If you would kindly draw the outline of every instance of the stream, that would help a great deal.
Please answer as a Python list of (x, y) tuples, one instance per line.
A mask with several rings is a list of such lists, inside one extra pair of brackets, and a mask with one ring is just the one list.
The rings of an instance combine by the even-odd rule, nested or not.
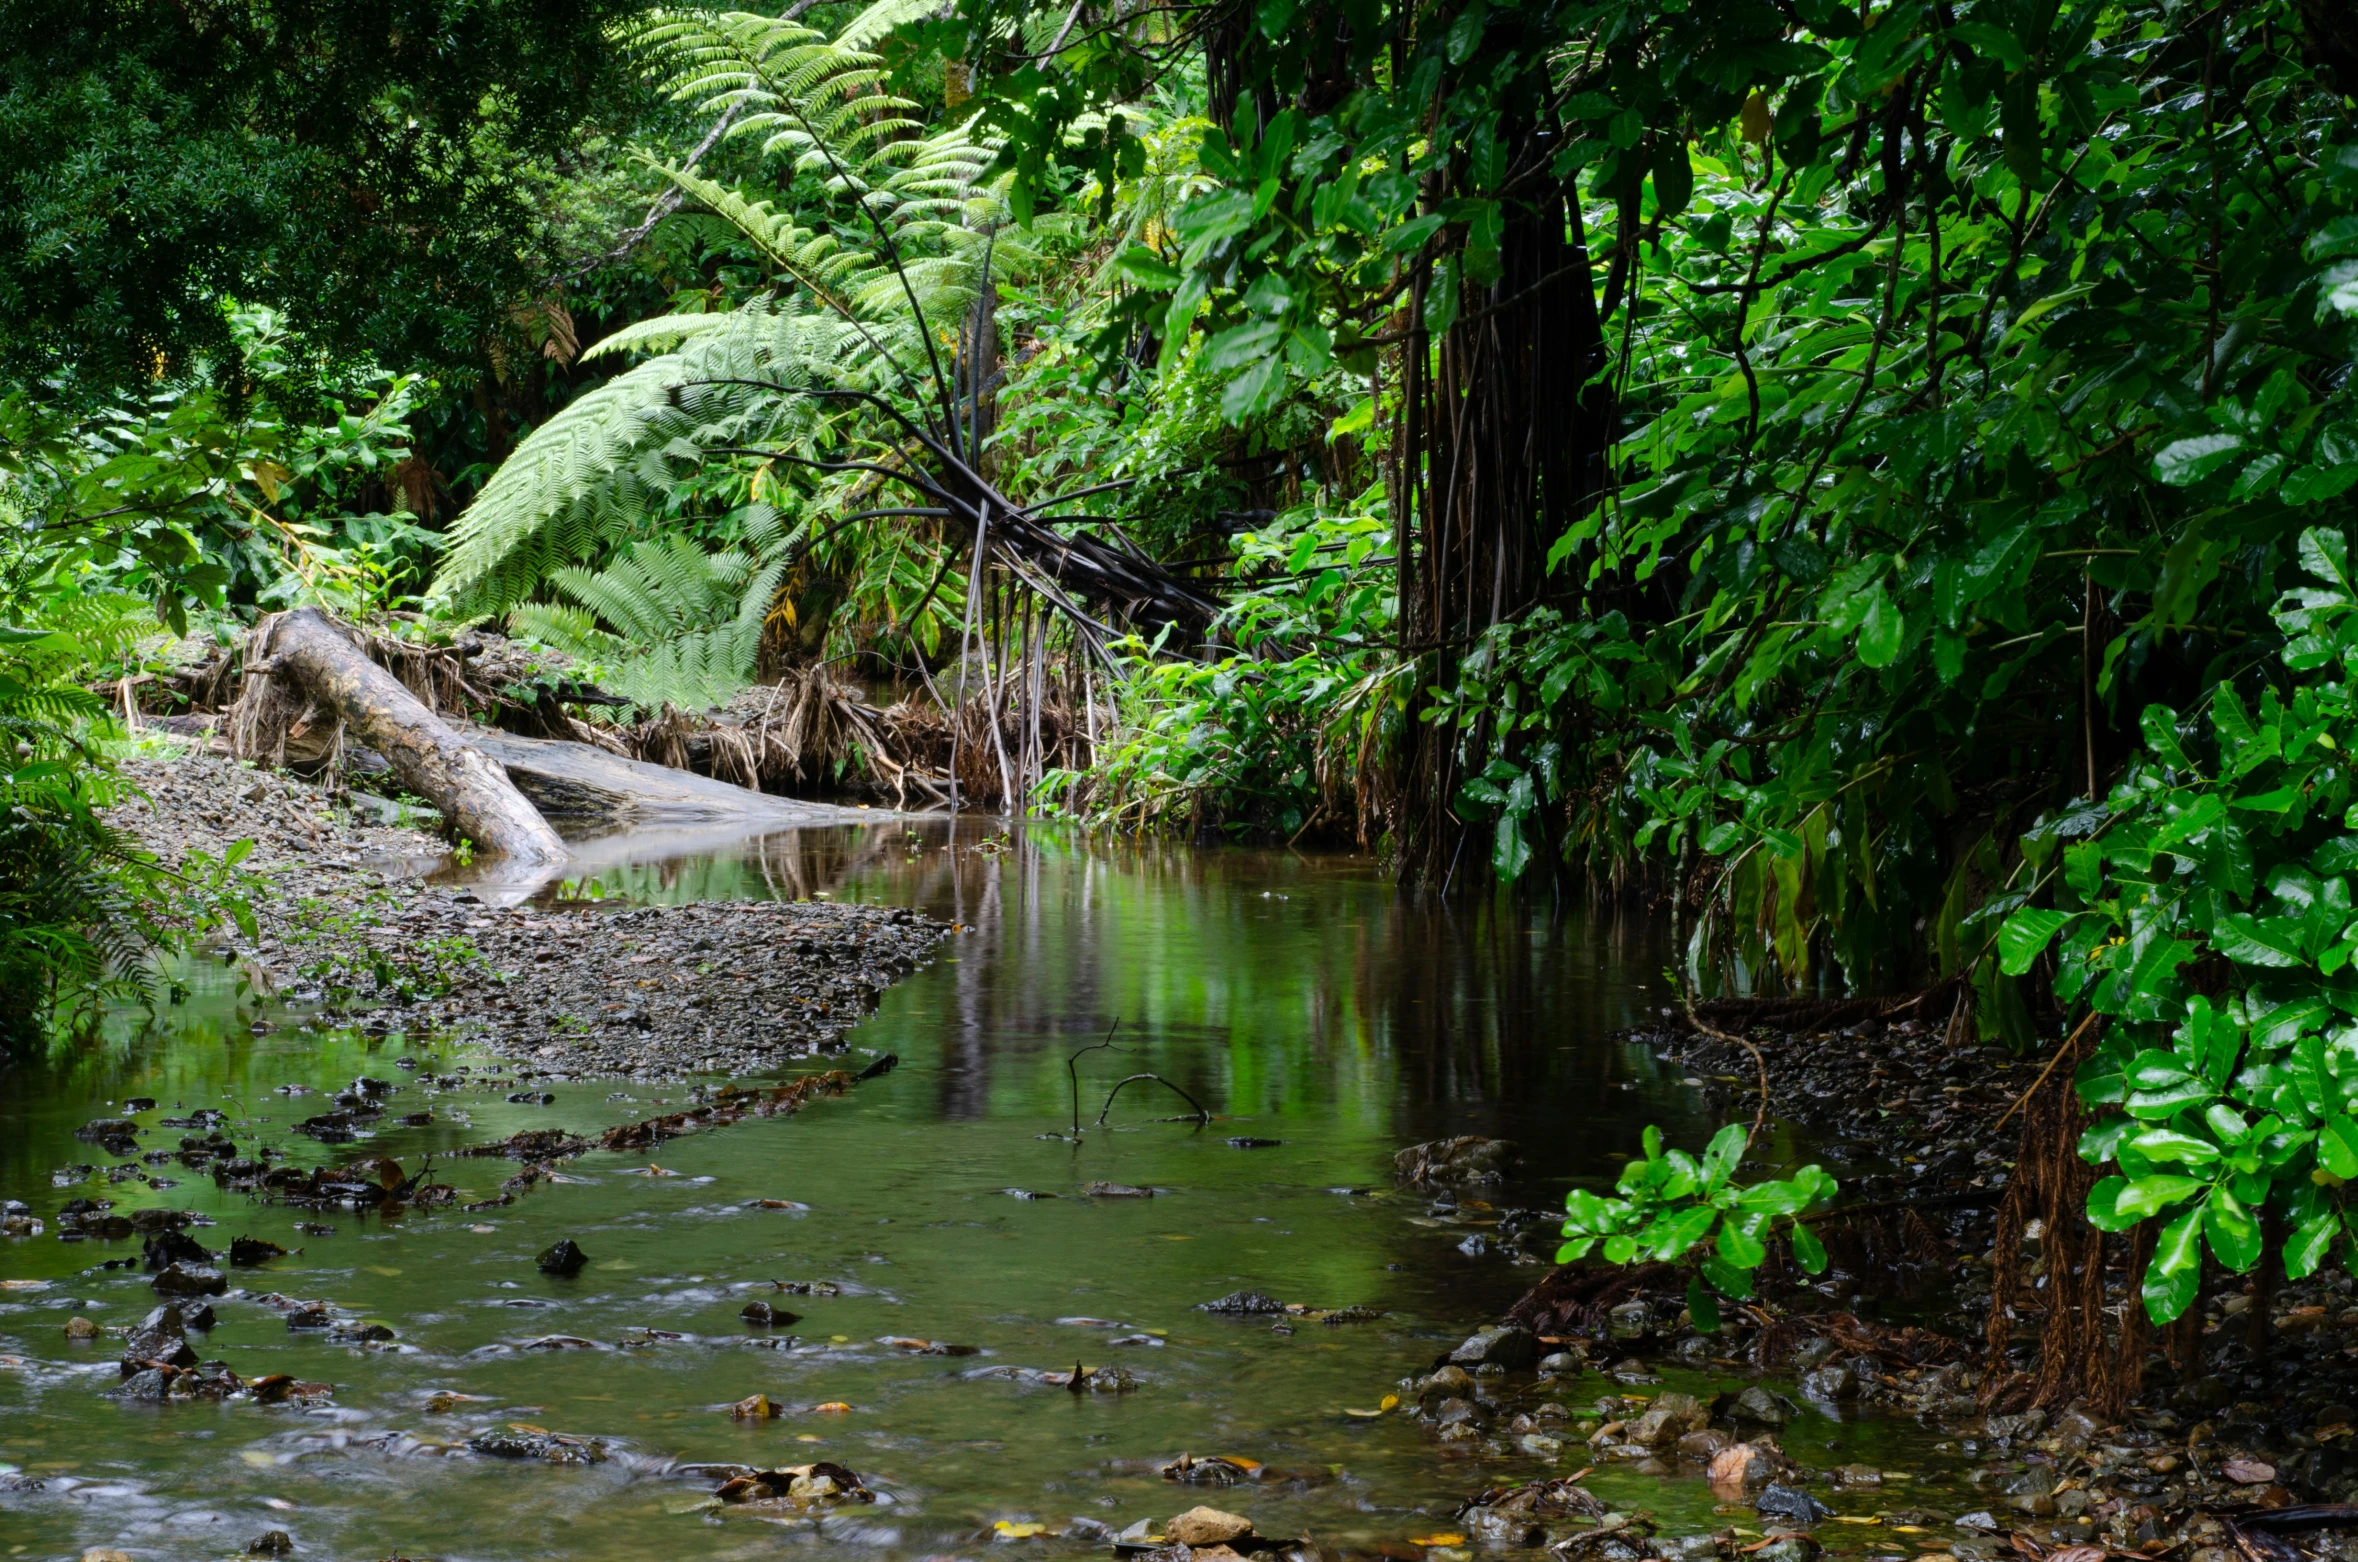
[[(1482, 1252), (1483, 1210), (1436, 1216), (1429, 1195), (1394, 1188), (1395, 1150), (1466, 1132), (1516, 1140), (1525, 1160), (1490, 1204), (1556, 1208), (1574, 1180), (1610, 1181), (1650, 1120), (1691, 1146), (1716, 1127), (1695, 1088), (1615, 1033), (1658, 1004), (1667, 948), (1650, 925), (1540, 904), (1410, 905), (1370, 859), (999, 834), (979, 821), (900, 820), (778, 835), (651, 861), (622, 849), (542, 895), (626, 903), (819, 896), (914, 907), (960, 927), (851, 1034), (850, 1069), (894, 1052), (899, 1067), (800, 1112), (671, 1140), (649, 1156), (589, 1153), (500, 1209), (318, 1214), (227, 1193), (175, 1164), (109, 1184), (106, 1155), (72, 1131), (144, 1096), (148, 1147), (178, 1142), (156, 1119), (211, 1106), (300, 1165), (426, 1155), (546, 1126), (586, 1133), (687, 1105), (688, 1085), (533, 1082), (553, 1103), (509, 1102), (508, 1072), (458, 1046), (330, 1024), (241, 992), (217, 966), (191, 973), (194, 997), (153, 1026), (119, 1015), (104, 1048), (0, 1076), (0, 1192), (50, 1222), (45, 1235), (0, 1242), (0, 1478), (0, 1555), (71, 1558), (100, 1546), (151, 1559), (229, 1557), (272, 1529), (315, 1558), (736, 1558), (804, 1547), (879, 1559), (1106, 1553), (1106, 1532), (1206, 1502), (1347, 1553), (1447, 1557), (1451, 1509), (1489, 1483), (1568, 1473), (1589, 1461), (1569, 1431), (1557, 1458), (1444, 1446), (1405, 1415), (1364, 1415), (1547, 1272)], [(259, 1236), (296, 1251), (232, 1278), (201, 1356), (334, 1386), (328, 1404), (124, 1403), (112, 1397), (120, 1338), (67, 1339), (71, 1316), (119, 1330), (155, 1305), (137, 1240), (60, 1242), (54, 1213), (73, 1196), (196, 1210), (204, 1246)], [(1808, 1464), (1881, 1463), (1917, 1483), (1833, 1500), (1842, 1513), (1936, 1500), (1932, 1435), (1910, 1422), (1836, 1419), (1807, 1407), (1783, 1439)], [(684, 1462), (780, 1467), (820, 1459), (856, 1470), (880, 1500), (796, 1518), (720, 1508)], [(1760, 1521), (1716, 1510), (1703, 1481), (1604, 1467), (1589, 1483), (1615, 1507), (1651, 1509), (1669, 1535)], [(400, 1085), (366, 1145), (323, 1147), (288, 1130), (362, 1073)], [(602, 1442), (605, 1462), (563, 1467), (469, 1455), (468, 1435), (513, 1422)], [(1382, 1309), (1375, 1320), (1340, 1324), (1211, 1315), (1198, 1305), (1246, 1288), (1310, 1306)], [(393, 1332), (373, 1344), (290, 1330), (262, 1292), (321, 1300)], [(1257, 1461), (1264, 1478), (1223, 1490), (1173, 1484), (1158, 1472), (1184, 1452)], [(1133, 1085), (1094, 1127), (1107, 1087), (1137, 1071), (1162, 1073), (1217, 1114), (1200, 1128), (1170, 1092)], [(436, 1175), (485, 1200), (515, 1162), (441, 1159)], [(1075, 1394), (1040, 1377), (1081, 1366), (1129, 1371), (1134, 1392)], [(567, 1238), (590, 1260), (572, 1280), (540, 1274), (533, 1256)], [(1670, 1386), (1708, 1393), (1745, 1386), (1743, 1372), (1666, 1372)], [(1592, 1371), (1562, 1385), (1575, 1415), (1618, 1386)], [(788, 1328), (752, 1329), (738, 1315), (755, 1298), (802, 1315)], [(1082, 1056), (1078, 1144), (1067, 1057), (1111, 1033), (1125, 1049)], [(776, 1420), (732, 1421), (729, 1405), (759, 1392), (786, 1408)], [(974, 1355), (918, 1355), (895, 1338), (974, 1347)], [(1086, 1197), (1100, 1181), (1153, 1189), (1152, 1198)], [(1835, 1551), (1869, 1544), (1833, 1523), (1819, 1537)]]

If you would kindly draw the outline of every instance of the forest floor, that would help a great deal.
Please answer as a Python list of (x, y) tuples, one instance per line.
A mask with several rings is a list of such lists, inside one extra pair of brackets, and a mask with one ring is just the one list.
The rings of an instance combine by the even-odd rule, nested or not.
[[(2008, 1110), (2039, 1075), (2041, 1060), (1950, 1037), (1942, 1019), (1906, 1019), (1780, 1033), (1754, 1028), (1755, 1046), (1682, 1027), (1632, 1033), (1743, 1121), (1765, 1090), (1773, 1124), (1746, 1170), (1765, 1177), (1812, 1159), (1837, 1173), (1851, 1217), (1818, 1225), (1834, 1262), (1824, 1280), (1765, 1268), (1760, 1302), (1728, 1309), (1723, 1332), (1699, 1334), (1684, 1311), (1686, 1271), (1671, 1265), (1561, 1267), (1429, 1374), (1400, 1383), (1401, 1400), (1438, 1441), (1510, 1450), (1585, 1441), (1566, 1461), (1630, 1463), (1640, 1473), (1707, 1477), (1726, 1512), (1771, 1534), (1807, 1530), (1826, 1515), (1821, 1498), (1881, 1486), (1873, 1468), (1815, 1469), (1779, 1439), (1804, 1402), (1832, 1417), (1869, 1413), (1913, 1417), (1936, 1434), (1981, 1502), (1953, 1513), (1894, 1503), (1870, 1521), (1961, 1561), (2168, 1556), (2190, 1562), (2288, 1562), (2300, 1556), (2358, 1558), (2358, 1510), (2315, 1507), (2358, 1499), (2358, 1302), (2350, 1275), (2328, 1271), (2296, 1283), (2214, 1275), (2183, 1365), (2156, 1349), (2126, 1415), (2101, 1415), (2084, 1400), (2026, 1409), (2041, 1353), (2043, 1233), (2034, 1219), (2024, 1233), (2029, 1250), (2000, 1361), (1986, 1347), (1999, 1207), (2013, 1174), (2022, 1119)], [(1803, 1562), (1816, 1542), (1739, 1547), (1732, 1537), (1651, 1538), (1619, 1532), (1581, 1550), (1584, 1562), (1752, 1553), (1774, 1562)], [(1525, 1489), (1483, 1500), (1459, 1517), (1470, 1536), (1512, 1540), (1551, 1499)], [(1758, 1386), (1711, 1402), (1647, 1388), (1678, 1368), (1747, 1374)], [(2114, 1321), (2139, 1304), (2118, 1253), (2106, 1296)], [(1427, 1182), (1444, 1204), (1479, 1194), (1443, 1168)]]
[(948, 928), (904, 909), (813, 901), (652, 906), (546, 896), (506, 908), (489, 905), (463, 882), (429, 881), (428, 871), (448, 865), (448, 848), (432, 835), (359, 817), (294, 777), (207, 755), (129, 761), (123, 775), (140, 794), (111, 811), (111, 819), (169, 862), (195, 847), (216, 854), (242, 838), (255, 844), (244, 866), (261, 876), (256, 940), (230, 939), (216, 946), (225, 962), (238, 962), (257, 987), (355, 1024), (476, 1044), (522, 1064), (517, 1079), (762, 1072), (804, 1057), (846, 1051), (843, 1033), (873, 1009), (878, 994), (926, 958)]

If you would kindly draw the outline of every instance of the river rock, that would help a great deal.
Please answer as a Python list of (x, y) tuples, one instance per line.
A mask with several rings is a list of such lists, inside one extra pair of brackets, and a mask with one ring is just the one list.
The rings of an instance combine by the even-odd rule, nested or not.
[(177, 1262), (169, 1265), (154, 1276), (150, 1286), (159, 1294), (175, 1296), (221, 1295), (228, 1290), (227, 1280), (219, 1270), (204, 1265)]
[(1707, 1465), (1730, 1445), (1729, 1434), (1715, 1430), (1706, 1429), (1687, 1433), (1678, 1439), (1678, 1452), (1681, 1459)]
[(1756, 1510), (1766, 1519), (1774, 1519), (1805, 1526), (1813, 1525), (1832, 1514), (1832, 1510), (1809, 1494), (1796, 1488), (1772, 1482), (1759, 1495), (1754, 1504)]
[(1795, 1371), (1805, 1373), (1815, 1370), (1839, 1353), (1839, 1347), (1832, 1341), (1821, 1337), (1804, 1341), (1793, 1350), (1789, 1359), (1790, 1364)]
[(1286, 1311), (1284, 1304), (1272, 1296), (1261, 1292), (1245, 1290), (1234, 1292), (1210, 1302), (1199, 1304), (1196, 1310), (1225, 1315), (1255, 1315), (1280, 1314)]
[(536, 1266), (542, 1273), (563, 1278), (576, 1277), (588, 1262), (588, 1255), (571, 1239), (563, 1239), (541, 1252), (536, 1259)]
[(1752, 1562), (1812, 1562), (1820, 1555), (1822, 1548), (1814, 1538), (1806, 1535), (1785, 1535), (1768, 1542), (1752, 1555)]
[(1985, 1430), (1990, 1437), (2003, 1440), (2011, 1440), (2037, 1437), (2047, 1426), (2047, 1416), (2043, 1411), (2032, 1410), (2012, 1415), (1992, 1415), (1985, 1421)]
[(1730, 1410), (1734, 1419), (1759, 1425), (1782, 1427), (1790, 1422), (1795, 1412), (1795, 1407), (1764, 1387), (1756, 1384), (1746, 1388), (1736, 1399)]
[(1168, 1542), (1191, 1547), (1224, 1546), (1254, 1533), (1254, 1525), (1248, 1518), (1200, 1505), (1174, 1517), (1166, 1524), (1164, 1533)]
[(255, 1537), (247, 1542), (245, 1549), (249, 1555), (266, 1556), (284, 1556), (292, 1553), (294, 1548), (292, 1540), (285, 1531), (273, 1529)]
[(71, 1340), (84, 1341), (96, 1338), (100, 1331), (98, 1325), (90, 1318), (78, 1315), (68, 1319), (63, 1327), (66, 1337)]
[(1542, 1378), (1570, 1377), (1578, 1375), (1587, 1365), (1583, 1357), (1570, 1352), (1558, 1351), (1541, 1357), (1537, 1363), (1537, 1371)]
[(1449, 1361), (1462, 1366), (1474, 1367), (1493, 1365), (1512, 1370), (1521, 1370), (1534, 1365), (1538, 1355), (1536, 1338), (1528, 1331), (1514, 1326), (1499, 1326), (1478, 1331), (1463, 1342), (1449, 1355)]
[(145, 1367), (158, 1363), (186, 1369), (196, 1365), (199, 1358), (181, 1335), (160, 1330), (137, 1330), (126, 1339), (121, 1362), (121, 1375), (126, 1379)]
[(1501, 1180), (1505, 1171), (1519, 1158), (1519, 1149), (1513, 1142), (1471, 1135), (1428, 1142), (1400, 1150), (1395, 1157), (1396, 1176), (1411, 1183), (1455, 1182), (1493, 1182)]
[(155, 1368), (147, 1368), (136, 1372), (122, 1381), (118, 1387), (110, 1391), (112, 1396), (126, 1401), (161, 1403), (169, 1397), (169, 1379), (165, 1371)]
[(1644, 1301), (1633, 1300), (1618, 1304), (1609, 1310), (1607, 1317), (1607, 1327), (1610, 1337), (1617, 1340), (1628, 1340), (1642, 1338), (1650, 1334), (1653, 1328), (1650, 1310)]
[(465, 1446), (476, 1454), (497, 1458), (540, 1461), (555, 1464), (588, 1464), (604, 1462), (607, 1455), (599, 1441), (512, 1427), (478, 1432), (468, 1439)]
[(764, 1301), (757, 1300), (747, 1304), (740, 1312), (740, 1318), (750, 1326), (759, 1328), (788, 1327), (799, 1321), (802, 1316)]
[(1652, 1449), (1660, 1449), (1677, 1442), (1688, 1433), (1702, 1431), (1708, 1426), (1709, 1412), (1692, 1395), (1673, 1392), (1660, 1395), (1651, 1406), (1623, 1430), (1627, 1441)]
[(1811, 1397), (1832, 1401), (1843, 1401), (1856, 1398), (1858, 1390), (1856, 1378), (1848, 1367), (1838, 1364), (1832, 1364), (1819, 1367), (1806, 1373), (1801, 1380), (1802, 1390)]
[(231, 1242), (229, 1250), (230, 1263), (237, 1267), (252, 1267), (286, 1255), (287, 1250), (281, 1245), (258, 1238), (239, 1236)]
[(203, 1331), (212, 1329), (217, 1320), (210, 1303), (190, 1299), (160, 1304), (149, 1312), (137, 1327), (143, 1330), (161, 1330), (181, 1335), (191, 1329)]
[(213, 1261), (215, 1254), (177, 1230), (166, 1230), (149, 1237), (143, 1245), (143, 1267), (152, 1272), (161, 1271), (175, 1263), (207, 1265)]
[(1459, 1517), (1459, 1523), (1469, 1538), (1491, 1545), (1522, 1547), (1537, 1547), (1547, 1544), (1548, 1533), (1545, 1527), (1532, 1519), (1529, 1514), (1507, 1511), (1480, 1505), (1466, 1509)]

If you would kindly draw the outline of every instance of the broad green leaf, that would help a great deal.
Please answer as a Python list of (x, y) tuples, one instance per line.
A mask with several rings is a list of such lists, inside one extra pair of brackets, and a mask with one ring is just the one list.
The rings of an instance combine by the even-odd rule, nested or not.
[(2127, 1183), (2116, 1192), (2114, 1208), (2116, 1216), (2125, 1220), (2141, 1219), (2197, 1193), (2210, 1186), (2206, 1180), (2175, 1174), (2161, 1174), (2143, 1177)]
[(2215, 949), (2238, 964), (2283, 968), (2304, 964), (2300, 943), (2301, 924), (2290, 918), (2262, 918), (2240, 913), (2221, 917), (2212, 935)]
[(1791, 1246), (1796, 1261), (1805, 1272), (1814, 1275), (1822, 1274), (1828, 1265), (1828, 1255), (1822, 1242), (1806, 1224), (1796, 1222), (1791, 1229)]
[(2286, 1274), (2291, 1279), (2303, 1279), (2315, 1272), (2328, 1254), (2341, 1223), (2339, 1213), (2329, 1210), (2302, 1223), (2286, 1241), (2283, 1255)]
[(2012, 914), (2000, 928), (1998, 939), (2001, 969), (2006, 975), (2017, 976), (2025, 974), (2058, 932), (2074, 920), (2074, 913), (2026, 908)]
[(2089, 1221), (2101, 1231), (2114, 1232), (2130, 1228), (2145, 1218), (2146, 1211), (2122, 1215), (2117, 1208), (2119, 1197), (2128, 1185), (2127, 1180), (2117, 1175), (2099, 1180), (2090, 1190), (2086, 1210)]
[(2261, 1223), (2226, 1188), (2220, 1187), (2213, 1190), (2207, 1205), (2204, 1228), (2212, 1254), (2232, 1272), (2241, 1273), (2249, 1270), (2259, 1260), (2262, 1244)]
[(2245, 445), (2239, 435), (2219, 433), (2178, 440), (2163, 447), (2155, 457), (2154, 474), (2159, 481), (2172, 486), (2189, 486), (2215, 471)]
[(1765, 1257), (1765, 1245), (1734, 1221), (1729, 1221), (1720, 1227), (1716, 1248), (1721, 1258), (1731, 1265), (1746, 1270), (1756, 1269)]
[(2150, 1161), (2181, 1163), (2190, 1166), (2201, 1166), (2216, 1161), (2221, 1153), (2218, 1146), (2202, 1137), (2163, 1127), (2147, 1129), (2128, 1140), (2129, 1146)]
[(1717, 1333), (1721, 1326), (1721, 1318), (1716, 1298), (1703, 1285), (1700, 1280), (1690, 1280), (1687, 1289), (1687, 1306), (1694, 1326), (1698, 1332), (1709, 1334)]

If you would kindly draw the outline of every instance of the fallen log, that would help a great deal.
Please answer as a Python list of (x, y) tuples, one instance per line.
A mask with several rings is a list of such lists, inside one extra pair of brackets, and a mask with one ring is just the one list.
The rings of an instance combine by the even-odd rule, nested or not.
[(563, 840), (511, 782), (502, 766), (429, 710), (398, 679), (368, 658), (338, 624), (316, 609), (302, 608), (278, 617), (248, 658), (247, 673), (283, 678), (337, 714), (353, 734), (383, 756), (406, 787), (434, 804), (454, 829), (480, 852), (529, 863), (559, 862), (569, 854)]
[(608, 828), (750, 822), (772, 829), (876, 819), (877, 814), (777, 797), (689, 771), (626, 757), (586, 744), (476, 729), (469, 741), (502, 765), (512, 783), (545, 817), (592, 823)]

